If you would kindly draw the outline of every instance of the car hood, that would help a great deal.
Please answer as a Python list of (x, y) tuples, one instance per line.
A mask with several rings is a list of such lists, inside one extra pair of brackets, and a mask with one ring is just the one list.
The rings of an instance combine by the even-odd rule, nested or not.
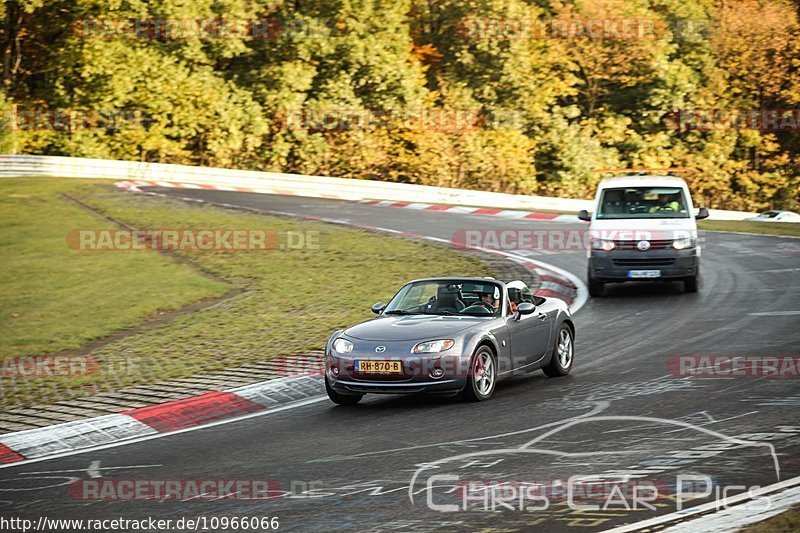
[(459, 332), (469, 328), (488, 321), (488, 317), (431, 316), (411, 315), (409, 316), (382, 316), (356, 325), (345, 330), (344, 334), (355, 339), (374, 341), (397, 341), (423, 339), (450, 338)]

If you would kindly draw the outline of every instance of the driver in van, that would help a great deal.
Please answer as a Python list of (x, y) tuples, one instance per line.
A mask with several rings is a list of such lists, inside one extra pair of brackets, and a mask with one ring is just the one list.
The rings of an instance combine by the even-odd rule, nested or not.
[(680, 205), (673, 195), (661, 194), (659, 196), (658, 203), (650, 208), (649, 212), (652, 213), (663, 210), (674, 211), (676, 212), (680, 210)]

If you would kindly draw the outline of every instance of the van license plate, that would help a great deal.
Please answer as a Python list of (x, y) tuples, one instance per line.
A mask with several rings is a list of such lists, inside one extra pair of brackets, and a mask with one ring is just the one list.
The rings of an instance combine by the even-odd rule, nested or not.
[(628, 277), (631, 278), (639, 279), (643, 278), (647, 279), (652, 278), (657, 278), (661, 277), (661, 270), (629, 270), (628, 273)]

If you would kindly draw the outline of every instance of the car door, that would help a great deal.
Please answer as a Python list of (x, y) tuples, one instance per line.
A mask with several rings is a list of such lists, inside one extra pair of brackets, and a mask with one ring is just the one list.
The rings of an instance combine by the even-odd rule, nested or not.
[(544, 357), (549, 346), (552, 326), (553, 314), (537, 307), (532, 314), (520, 316), (511, 315), (506, 318), (512, 362), (515, 371), (524, 372)]

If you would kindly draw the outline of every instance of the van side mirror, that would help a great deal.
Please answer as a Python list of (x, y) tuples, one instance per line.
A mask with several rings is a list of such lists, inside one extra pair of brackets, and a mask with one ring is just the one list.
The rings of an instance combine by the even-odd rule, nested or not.
[(580, 210), (577, 216), (580, 220), (585, 221), (591, 221), (591, 217), (588, 212), (587, 210)]
[(382, 302), (376, 302), (371, 308), (372, 312), (376, 314), (381, 314), (381, 312), (385, 309), (386, 305)]
[(703, 207), (700, 207), (698, 213), (695, 218), (699, 220), (705, 219), (709, 217), (709, 212), (707, 208)]
[(518, 305), (516, 317), (517, 321), (523, 315), (528, 315), (533, 313), (535, 309), (535, 304), (528, 302), (523, 302)]

